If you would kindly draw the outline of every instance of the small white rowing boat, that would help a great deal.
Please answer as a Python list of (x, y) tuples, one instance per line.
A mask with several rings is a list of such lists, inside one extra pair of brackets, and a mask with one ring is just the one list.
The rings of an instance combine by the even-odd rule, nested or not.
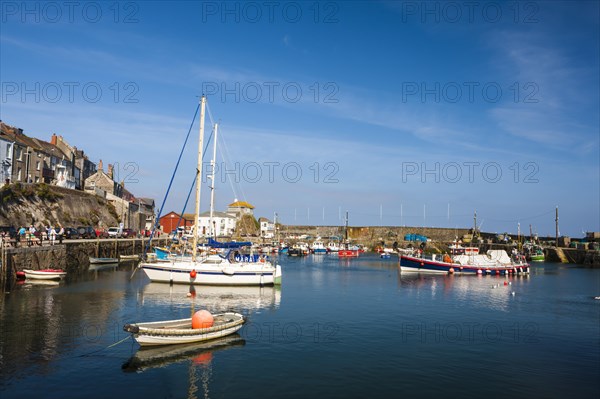
[(119, 258), (121, 261), (126, 260), (139, 260), (139, 255), (119, 255)]
[(103, 258), (89, 257), (89, 263), (92, 264), (105, 264), (118, 263), (119, 259), (115, 258)]
[(214, 323), (212, 327), (196, 329), (192, 329), (192, 318), (166, 321), (127, 324), (123, 327), (124, 331), (131, 333), (136, 341), (142, 346), (180, 344), (204, 341), (223, 337), (237, 332), (242, 326), (245, 321), (243, 315), (231, 312), (213, 315)]
[(59, 280), (63, 278), (67, 273), (61, 269), (50, 269), (36, 270), (24, 269), (23, 271), (25, 274), (26, 279), (52, 280)]

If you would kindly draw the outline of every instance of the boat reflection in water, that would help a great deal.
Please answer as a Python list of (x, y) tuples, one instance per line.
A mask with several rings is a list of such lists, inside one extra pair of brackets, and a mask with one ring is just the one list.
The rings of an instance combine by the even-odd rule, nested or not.
[(263, 287), (253, 286), (192, 286), (177, 284), (170, 285), (166, 283), (150, 283), (141, 288), (139, 298), (142, 304), (161, 305), (185, 305), (190, 303), (190, 297), (193, 297), (195, 304), (216, 313), (228, 311), (234, 311), (240, 313), (250, 312), (265, 309), (275, 309), (279, 307), (281, 300), (281, 288), (277, 286), (267, 286)]
[(398, 269), (398, 286), (409, 293), (409, 295), (434, 298), (441, 297), (454, 303), (466, 303), (476, 308), (504, 311), (508, 310), (515, 297), (526, 290), (530, 281), (529, 274), (503, 276), (489, 275), (482, 276), (460, 275), (439, 275), (428, 273), (421, 273), (415, 272), (403, 273)]
[(245, 345), (245, 340), (238, 334), (236, 333), (229, 336), (218, 339), (190, 344), (153, 347), (142, 347), (128, 360), (122, 366), (122, 370), (126, 372), (142, 372), (149, 369), (167, 367), (173, 364), (190, 360), (195, 365), (209, 366), (213, 357), (213, 353), (223, 350), (243, 346)]

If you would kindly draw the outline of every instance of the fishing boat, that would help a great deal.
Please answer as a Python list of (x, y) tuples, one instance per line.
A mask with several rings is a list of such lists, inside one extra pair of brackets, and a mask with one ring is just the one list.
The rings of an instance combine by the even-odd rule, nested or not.
[(534, 247), (530, 253), (530, 261), (539, 262), (543, 262), (545, 259), (545, 255), (542, 248), (540, 247)]
[[(267, 257), (241, 257), (236, 259), (235, 253), (237, 248), (248, 243), (229, 243), (221, 249), (228, 249), (226, 253), (216, 254), (209, 252), (200, 253), (198, 246), (198, 219), (200, 212), (200, 204), (202, 181), (202, 151), (204, 147), (204, 124), (206, 101), (206, 97), (202, 96), (200, 104), (199, 143), (198, 143), (196, 179), (195, 183), (196, 191), (194, 218), (195, 223), (192, 232), (191, 256), (178, 258), (167, 257), (167, 261), (158, 262), (146, 261), (138, 265), (150, 280), (154, 282), (163, 282), (206, 285), (274, 285), (281, 284), (282, 273), (281, 266), (272, 264)], [(213, 240), (209, 240), (209, 246), (216, 247), (218, 243)], [(215, 124), (215, 138), (214, 142), (216, 147), (217, 124)], [(214, 181), (214, 170), (210, 181)]]
[(238, 331), (242, 326), (245, 321), (244, 316), (241, 314), (230, 312), (213, 315), (214, 323), (212, 327), (195, 329), (192, 328), (192, 318), (164, 321), (127, 324), (123, 327), (124, 331), (131, 333), (136, 341), (142, 346), (152, 346), (163, 345), (182, 344), (212, 340), (230, 335)]
[(346, 247), (346, 248), (339, 249), (338, 253), (338, 257), (342, 258), (343, 257), (359, 257), (359, 253), (360, 253), (358, 249), (351, 249), (350, 247)]
[(89, 257), (89, 263), (92, 264), (107, 264), (118, 263), (119, 259), (118, 258), (114, 258), (100, 257), (101, 258), (95, 257)]
[(501, 275), (529, 273), (529, 265), (522, 255), (515, 254), (511, 257), (503, 250), (490, 250), (485, 254), (476, 253), (473, 251), (457, 255), (448, 255), (440, 256), (435, 254), (429, 255), (425, 255), (421, 252), (414, 255), (400, 254), (400, 270), (403, 272), (420, 272), (454, 274), (476, 274), (480, 275), (484, 274)]
[(287, 252), (288, 256), (304, 256), (309, 254), (310, 250), (308, 244), (307, 244), (303, 242), (298, 242), (289, 247)]
[(536, 244), (526, 243), (523, 247), (525, 254), (527, 260), (537, 262), (543, 262), (545, 259), (545, 255), (543, 250), (542, 247)]
[(328, 252), (338, 252), (340, 248), (340, 246), (338, 242), (331, 241), (327, 244), (326, 248)]
[(340, 247), (338, 251), (338, 257), (343, 258), (359, 257), (360, 252), (360, 248), (356, 245), (351, 245), (348, 234), (348, 212), (346, 212), (345, 225), (345, 241)]
[(61, 269), (49, 269), (35, 270), (25, 269), (23, 270), (26, 279), (47, 280), (59, 280), (66, 276), (66, 272)]
[(327, 250), (323, 242), (319, 239), (317, 239), (317, 240), (313, 242), (310, 248), (310, 249), (313, 253), (314, 254), (326, 254), (327, 252)]

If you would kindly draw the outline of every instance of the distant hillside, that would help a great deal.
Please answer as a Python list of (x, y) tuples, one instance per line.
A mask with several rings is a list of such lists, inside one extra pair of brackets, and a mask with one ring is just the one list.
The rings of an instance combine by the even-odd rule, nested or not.
[(14, 183), (0, 188), (0, 225), (11, 225), (18, 229), (19, 227), (33, 224), (37, 227), (49, 225), (55, 226), (60, 224), (64, 227), (91, 226), (98, 226), (107, 227), (117, 225), (119, 218), (113, 205), (104, 199), (81, 191), (67, 189), (45, 184), (28, 184)]

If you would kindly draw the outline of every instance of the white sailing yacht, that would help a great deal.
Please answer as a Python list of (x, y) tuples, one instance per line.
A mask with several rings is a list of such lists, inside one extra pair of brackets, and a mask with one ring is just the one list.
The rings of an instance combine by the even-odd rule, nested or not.
[(198, 250), (198, 217), (200, 208), (202, 166), (202, 155), (204, 136), (204, 125), (206, 98), (202, 95), (201, 102), (197, 171), (196, 179), (195, 222), (193, 232), (192, 258), (179, 258), (171, 259), (167, 262), (142, 262), (139, 266), (150, 280), (154, 282), (161, 282), (202, 285), (277, 285), (281, 284), (282, 273), (281, 266), (273, 264), (264, 257), (242, 257), (236, 256), (236, 249), (230, 246), (229, 250), (223, 254), (207, 254), (199, 255)]

